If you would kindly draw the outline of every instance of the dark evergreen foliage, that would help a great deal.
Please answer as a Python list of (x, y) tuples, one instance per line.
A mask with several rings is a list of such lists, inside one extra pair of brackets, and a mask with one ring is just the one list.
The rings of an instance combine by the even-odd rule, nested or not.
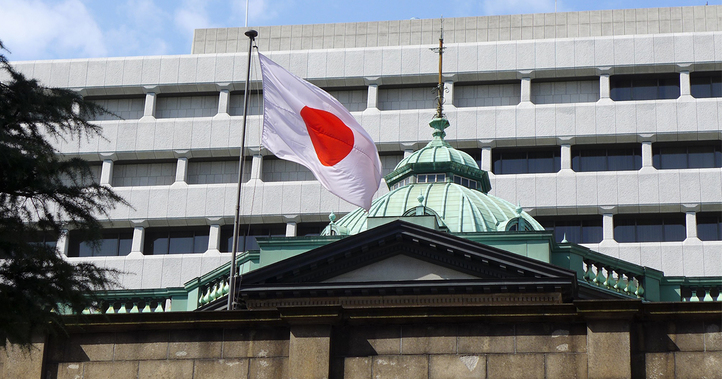
[[(58, 253), (55, 247), (42, 241), (55, 241), (64, 229), (81, 230), (88, 238), (97, 240), (100, 236), (101, 227), (95, 216), (105, 214), (117, 203), (128, 204), (110, 189), (93, 182), (88, 164), (83, 159), (62, 157), (53, 145), (62, 141), (71, 143), (94, 137), (100, 137), (101, 128), (87, 121), (95, 115), (107, 111), (71, 90), (48, 88), (14, 70), (3, 54), (0, 54), (0, 346), (4, 346), (7, 341), (27, 346), (35, 333), (55, 333), (62, 330), (63, 319), (59, 314), (59, 308), (70, 309), (79, 314), (85, 307), (93, 305), (92, 292), (114, 286), (117, 272), (86, 263), (71, 264)], [(0, 51), (5, 50), (0, 42)]]

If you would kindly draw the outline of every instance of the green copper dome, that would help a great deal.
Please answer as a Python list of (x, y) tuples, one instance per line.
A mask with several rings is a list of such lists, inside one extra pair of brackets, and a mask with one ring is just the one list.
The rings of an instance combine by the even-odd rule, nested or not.
[[(516, 230), (544, 230), (540, 224), (525, 212), (509, 202), (491, 195), (450, 182), (442, 183), (415, 183), (398, 188), (379, 198), (374, 201), (368, 213), (364, 209), (359, 208), (338, 220), (333, 225), (339, 234), (356, 234), (366, 230), (368, 217), (402, 217), (411, 210), (420, 205), (436, 214), (445, 227), (451, 232), (482, 232)], [(323, 234), (331, 234), (331, 228), (327, 227)], [(418, 201), (419, 195), (423, 196), (422, 202)]]
[(455, 149), (443, 139), (445, 135), (444, 129), (450, 125), (445, 118), (436, 118), (430, 122), (430, 126), (435, 129), (433, 134), (434, 138), (423, 148), (402, 159), (392, 172), (385, 176), (385, 180), (390, 190), (415, 181), (407, 179), (419, 174), (442, 174), (451, 181), (458, 176), (460, 182), (462, 178), (476, 183), (474, 187), (485, 193), (489, 192), (491, 187), (487, 172), (480, 170), (476, 162), (468, 153)]
[(338, 220), (332, 214), (331, 223), (323, 230), (322, 235), (338, 234), (343, 235), (357, 234), (368, 229), (368, 218), (401, 217), (412, 215), (435, 215), (439, 226), (453, 233), (464, 232), (485, 232), (519, 230), (545, 230), (540, 224), (520, 208), (507, 201), (488, 194), (491, 188), (487, 172), (479, 168), (475, 160), (467, 153), (457, 150), (444, 141), (444, 129), (450, 125), (445, 118), (435, 118), (429, 125), (435, 129), (433, 140), (426, 146), (403, 159), (385, 179), (391, 191), (373, 202), (368, 213), (363, 209), (359, 208)]

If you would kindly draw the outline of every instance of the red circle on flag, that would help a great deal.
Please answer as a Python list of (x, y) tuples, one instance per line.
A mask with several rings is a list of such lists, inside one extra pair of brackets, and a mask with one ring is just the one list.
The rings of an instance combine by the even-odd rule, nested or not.
[(320, 162), (325, 166), (333, 166), (345, 158), (352, 150), (354, 143), (354, 138), (353, 131), (346, 125), (335, 115), (329, 112), (304, 106), (300, 113), (305, 123), (314, 148)]

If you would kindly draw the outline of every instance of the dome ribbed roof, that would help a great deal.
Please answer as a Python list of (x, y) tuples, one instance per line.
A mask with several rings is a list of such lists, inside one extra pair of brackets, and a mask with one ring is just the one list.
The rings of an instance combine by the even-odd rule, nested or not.
[[(518, 207), (507, 201), (454, 183), (415, 183), (394, 190), (374, 201), (368, 213), (360, 208), (343, 217), (335, 223), (336, 227), (344, 230), (348, 234), (356, 234), (366, 230), (368, 217), (401, 217), (408, 210), (416, 206), (421, 205), (436, 212), (450, 232), (478, 232), (505, 231), (509, 222), (521, 217), (527, 224), (527, 229), (538, 230), (545, 230), (540, 224), (525, 212), (518, 210)], [(418, 199), (419, 195), (423, 195), (423, 199), (420, 205)], [(323, 234), (330, 234), (328, 227)]]

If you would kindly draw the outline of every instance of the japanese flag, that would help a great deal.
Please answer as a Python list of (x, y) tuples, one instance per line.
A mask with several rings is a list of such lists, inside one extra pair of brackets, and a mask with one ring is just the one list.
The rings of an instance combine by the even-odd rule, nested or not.
[(369, 210), (372, 201), (372, 197), (379, 187), (381, 176), (381, 164), (376, 147), (370, 137), (344, 106), (329, 94), (312, 84), (294, 75), (263, 55), (259, 54), (263, 80), (264, 118), (263, 123), (262, 144), (278, 158), (295, 162), (308, 168), (327, 190), (346, 201)]

